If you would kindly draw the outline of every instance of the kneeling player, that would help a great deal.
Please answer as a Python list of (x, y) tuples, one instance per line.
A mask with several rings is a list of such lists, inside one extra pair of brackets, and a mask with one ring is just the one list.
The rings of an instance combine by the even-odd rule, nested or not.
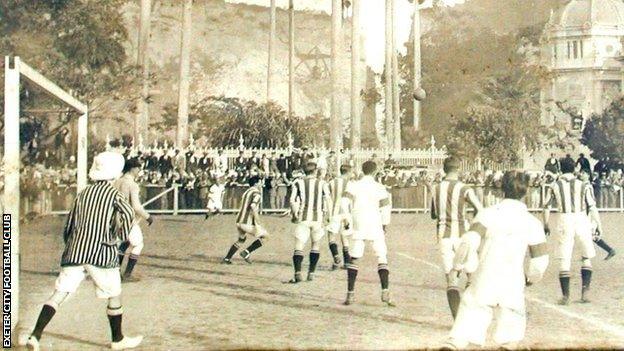
[[(526, 310), (524, 293), (525, 287), (541, 279), (548, 265), (548, 259), (545, 234), (539, 221), (529, 213), (527, 207), (521, 200), (526, 194), (529, 182), (529, 176), (523, 173), (512, 171), (503, 176), (502, 184), (505, 200), (482, 211), (477, 215), (469, 231), (463, 236), (454, 260), (453, 276), (462, 271), (473, 272), (470, 286), (466, 288), (447, 344), (447, 348), (465, 348), (471, 344), (482, 346), (485, 342), (487, 331), (494, 316), (496, 319), (496, 328), (493, 335), (494, 341), (505, 349), (512, 349), (524, 338), (526, 326)], [(528, 271), (524, 272), (524, 263), (527, 250), (531, 256)]]
[(348, 279), (348, 286), (347, 297), (344, 304), (349, 305), (354, 302), (354, 289), (359, 267), (358, 262), (363, 255), (366, 243), (371, 243), (378, 260), (378, 270), (381, 286), (381, 301), (390, 306), (394, 306), (390, 299), (389, 292), (389, 275), (387, 255), (387, 248), (385, 238), (385, 228), (390, 220), (390, 197), (385, 187), (374, 179), (376, 164), (371, 161), (366, 161), (362, 167), (364, 178), (349, 183), (345, 191), (342, 205), (344, 212), (349, 214), (350, 226), (353, 230), (353, 236), (350, 248), (350, 261), (347, 265)]
[(327, 229), (328, 233), (329, 249), (333, 256), (333, 262), (332, 269), (335, 270), (340, 266), (340, 260), (337, 240), (340, 239), (342, 244), (343, 257), (345, 268), (350, 259), (349, 252), (349, 240), (348, 235), (350, 232), (350, 228), (346, 228), (347, 223), (345, 214), (342, 209), (341, 203), (344, 191), (352, 176), (352, 168), (348, 165), (342, 165), (340, 169), (341, 176), (334, 179), (330, 182), (330, 189), (333, 207), (331, 219)]
[(268, 232), (260, 225), (259, 216), (259, 208), (262, 196), (261, 191), (262, 183), (260, 177), (255, 176), (249, 179), (250, 188), (242, 195), (241, 203), (241, 207), (238, 214), (237, 219), (238, 240), (232, 245), (227, 254), (223, 259), (221, 263), (231, 264), (231, 258), (245, 242), (248, 235), (257, 238), (253, 243), (239, 254), (247, 263), (251, 264), (250, 256), (252, 252), (261, 247), (268, 237)]

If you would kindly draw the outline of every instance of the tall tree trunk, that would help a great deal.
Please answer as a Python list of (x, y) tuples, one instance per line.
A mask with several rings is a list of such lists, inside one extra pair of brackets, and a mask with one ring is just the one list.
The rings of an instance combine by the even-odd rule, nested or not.
[(361, 117), (360, 76), (361, 44), (360, 21), (360, 0), (352, 0), (352, 41), (351, 74), (351, 149), (359, 149), (361, 146)]
[(267, 102), (271, 101), (273, 84), (273, 64), (275, 57), (276, 33), (276, 0), (271, 0), (270, 5), (270, 22), (269, 45), (268, 49), (267, 82)]
[(288, 65), (289, 77), (288, 100), (288, 115), (291, 119), (294, 115), (294, 72), (295, 38), (295, 19), (294, 2), (293, 0), (289, 0), (289, 54)]
[(392, 88), (393, 94), (392, 98), (393, 120), (393, 147), (396, 151), (401, 149), (401, 119), (400, 100), (399, 79), (398, 58), (398, 54), (397, 50), (398, 46), (397, 40), (396, 13), (398, 7), (397, 0), (392, 0), (393, 11), (392, 24), (393, 31), (392, 42), (393, 47), (392, 50)]
[(393, 42), (393, 0), (386, 0), (385, 23), (385, 40), (386, 44), (385, 49), (385, 96), (384, 100), (385, 110), (385, 121), (384, 125), (386, 138), (386, 148), (392, 148), (394, 143), (393, 134), (394, 130), (393, 119), (393, 89), (392, 72)]
[(331, 41), (332, 45), (331, 50), (331, 103), (330, 128), (330, 148), (334, 150), (342, 149), (342, 110), (341, 91), (342, 91), (340, 75), (341, 71), (339, 65), (341, 61), (340, 57), (342, 50), (342, 0), (332, 0), (332, 28)]
[(176, 142), (178, 148), (185, 147), (188, 139), (188, 121), (189, 99), (190, 73), (190, 59), (191, 47), (192, 25), (192, 10), (193, 0), (185, 0), (183, 12), (182, 31), (181, 45), (180, 62), (179, 92), (178, 105), (178, 120)]
[[(414, 59), (413, 65), (414, 63), (413, 71), (414, 75), (413, 80), (413, 89), (415, 90), (419, 88), (421, 84), (422, 75), (421, 66), (421, 34), (420, 21), (419, 0), (415, 0), (414, 3), (413, 28), (414, 52), (413, 51)], [(416, 130), (420, 130), (421, 108), (421, 102), (413, 98), (413, 125)]]
[(148, 104), (150, 86), (149, 77), (149, 43), (151, 24), (151, 0), (141, 0), (141, 9), (140, 20), (139, 39), (137, 65), (141, 67), (142, 90), (138, 108), (139, 116), (137, 116), (138, 122), (134, 133), (135, 141), (142, 139), (146, 144), (149, 143), (148, 139), (149, 125), (149, 102)]

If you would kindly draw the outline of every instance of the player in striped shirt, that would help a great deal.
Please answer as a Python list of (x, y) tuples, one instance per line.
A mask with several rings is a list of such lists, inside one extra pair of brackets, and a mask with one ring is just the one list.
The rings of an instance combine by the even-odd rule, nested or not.
[(261, 247), (268, 237), (268, 232), (260, 225), (259, 216), (259, 210), (262, 197), (261, 189), (263, 184), (259, 176), (254, 176), (249, 179), (249, 189), (242, 195), (241, 202), (241, 206), (237, 216), (236, 223), (238, 234), (238, 239), (230, 248), (226, 256), (223, 258), (222, 263), (227, 264), (231, 264), (232, 257), (245, 242), (248, 235), (257, 238), (247, 249), (241, 251), (240, 255), (247, 263), (251, 264), (250, 256), (252, 252)]
[(306, 176), (293, 182), (290, 201), (293, 220), (296, 225), (294, 234), (295, 238), (295, 247), (293, 256), (294, 276), (290, 283), (297, 283), (303, 281), (301, 270), (303, 258), (303, 250), (308, 240), (312, 241), (309, 257), (310, 262), (307, 280), (309, 281), (313, 280), (316, 266), (320, 257), (320, 241), (324, 234), (324, 221), (328, 219), (328, 214), (331, 213), (331, 197), (328, 184), (323, 180), (316, 176), (317, 167), (315, 163), (310, 162), (305, 165), (304, 171)]
[(477, 213), (483, 208), (473, 189), (459, 180), (459, 171), (460, 163), (457, 158), (450, 157), (445, 160), (443, 167), (446, 177), (432, 188), (432, 202), (431, 215), (437, 224), (437, 235), (447, 282), (447, 299), (454, 319), (456, 315), (460, 301), (460, 292), (458, 284), (458, 277), (451, 275), (455, 253), (461, 241), (461, 236), (469, 229), (469, 225), (466, 214), (466, 208), (469, 203)]
[(327, 227), (330, 253), (331, 251), (334, 261), (332, 267), (333, 271), (340, 266), (340, 258), (338, 250), (337, 237), (341, 237), (343, 256), (345, 266), (348, 262), (350, 257), (349, 252), (348, 228), (346, 226), (346, 215), (343, 213), (341, 203), (345, 189), (352, 177), (352, 168), (348, 165), (344, 165), (339, 168), (341, 176), (333, 179), (330, 183), (330, 189), (332, 201), (332, 211), (329, 225)]
[(556, 257), (559, 262), (559, 279), (562, 292), (562, 297), (559, 303), (566, 306), (569, 302), (569, 291), (571, 262), (575, 240), (581, 245), (582, 265), (581, 269), (582, 289), (581, 302), (589, 302), (588, 296), (592, 275), (592, 267), (591, 260), (596, 254), (592, 238), (592, 220), (598, 232), (602, 232), (602, 228), (591, 183), (578, 179), (574, 174), (576, 164), (564, 160), (561, 164), (562, 174), (559, 179), (546, 188), (544, 212), (544, 224), (546, 233), (550, 233), (549, 224), (550, 204), (554, 201), (557, 206), (559, 214), (555, 217), (556, 235), (558, 246)]

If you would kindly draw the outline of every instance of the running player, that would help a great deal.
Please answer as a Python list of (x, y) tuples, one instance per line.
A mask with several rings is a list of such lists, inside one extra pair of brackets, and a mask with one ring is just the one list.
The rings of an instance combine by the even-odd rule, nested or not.
[(238, 232), (238, 239), (230, 248), (226, 256), (223, 258), (222, 263), (227, 264), (231, 264), (232, 257), (245, 242), (248, 235), (257, 238), (248, 248), (240, 252), (240, 256), (248, 263), (253, 263), (250, 259), (251, 253), (261, 247), (268, 238), (268, 232), (261, 226), (260, 221), (259, 210), (262, 196), (261, 195), (262, 182), (260, 177), (256, 175), (249, 179), (250, 188), (243, 193), (241, 200), (241, 207), (237, 215), (236, 224)]
[(123, 176), (119, 179), (115, 181), (114, 186), (131, 205), (135, 212), (137, 220), (133, 222), (131, 230), (128, 236), (128, 240), (123, 242), (119, 246), (119, 262), (120, 268), (127, 252), (129, 252), (129, 256), (124, 274), (122, 276), (123, 282), (135, 282), (141, 280), (137, 277), (132, 275), (133, 271), (144, 246), (142, 231), (137, 221), (143, 218), (150, 226), (153, 222), (153, 218), (143, 207), (139, 198), (139, 186), (135, 180), (141, 171), (142, 166), (137, 158), (133, 158), (126, 161), (123, 171)]
[(359, 267), (358, 262), (364, 253), (366, 243), (371, 243), (378, 261), (378, 273), (381, 285), (381, 301), (390, 306), (394, 306), (389, 294), (389, 275), (387, 255), (387, 248), (385, 238), (385, 230), (390, 221), (390, 206), (389, 195), (384, 185), (377, 182), (374, 178), (377, 166), (374, 161), (366, 161), (362, 166), (363, 178), (356, 181), (349, 182), (343, 195), (345, 200), (342, 204), (344, 213), (348, 214), (347, 219), (349, 227), (353, 228), (353, 237), (350, 249), (350, 261), (347, 265), (348, 278), (347, 295), (344, 305), (351, 305), (354, 301), (354, 289)]
[[(596, 245), (602, 249), (607, 252), (607, 257), (606, 255), (605, 260), (609, 260), (615, 256), (616, 252), (602, 237), (602, 233), (598, 229), (596, 223), (592, 223), (593, 240)], [(579, 176), (579, 179), (586, 182), (589, 182), (591, 177), (590, 177), (589, 173), (586, 172), (582, 170)], [(594, 187), (591, 187), (592, 192)]]
[(330, 222), (327, 228), (328, 233), (329, 249), (333, 256), (333, 262), (332, 269), (334, 270), (340, 267), (340, 258), (338, 250), (337, 238), (340, 238), (342, 245), (343, 257), (345, 268), (349, 260), (349, 241), (348, 236), (350, 228), (346, 228), (346, 220), (345, 215), (342, 210), (341, 202), (343, 197), (344, 190), (352, 177), (352, 168), (348, 165), (344, 165), (339, 168), (341, 176), (333, 179), (330, 183), (330, 188), (332, 199), (332, 205), (333, 209)]
[(437, 222), (437, 237), (440, 249), (447, 282), (447, 298), (453, 318), (455, 318), (460, 301), (460, 293), (457, 277), (450, 274), (452, 269), (455, 252), (461, 240), (461, 236), (468, 230), (468, 222), (466, 216), (466, 208), (469, 203), (477, 213), (482, 206), (474, 191), (459, 180), (460, 161), (456, 158), (450, 157), (444, 161), (443, 170), (446, 175), (443, 180), (433, 186), (431, 215)]
[(591, 260), (596, 254), (592, 238), (592, 222), (594, 223), (598, 232), (602, 233), (602, 227), (591, 185), (590, 183), (579, 179), (574, 175), (575, 162), (565, 160), (560, 163), (562, 173), (558, 180), (546, 188), (544, 212), (544, 224), (546, 232), (550, 233), (549, 224), (550, 206), (553, 201), (557, 203), (559, 214), (555, 217), (556, 237), (558, 245), (556, 258), (559, 262), (559, 279), (563, 298), (558, 302), (562, 305), (569, 304), (569, 291), (571, 262), (575, 240), (581, 245), (582, 265), (581, 269), (582, 291), (581, 302), (589, 302), (588, 296), (592, 275), (592, 267)]
[(317, 170), (315, 163), (311, 162), (306, 164), (304, 169), (305, 177), (296, 180), (293, 185), (290, 202), (293, 220), (296, 225), (294, 234), (295, 236), (295, 247), (293, 256), (294, 278), (289, 281), (291, 283), (300, 283), (303, 279), (301, 271), (303, 259), (303, 249), (307, 242), (311, 239), (311, 250), (309, 254), (309, 267), (307, 279), (309, 281), (313, 280), (317, 264), (320, 257), (320, 241), (324, 234), (324, 220), (329, 218), (328, 215), (331, 211), (331, 197), (328, 184), (323, 180), (315, 176)]
[[(538, 219), (529, 213), (526, 205), (521, 201), (528, 189), (530, 177), (522, 172), (510, 171), (502, 177), (502, 189), (504, 193), (504, 200), (479, 212), (468, 232), (463, 235), (454, 262), (454, 275), (463, 270), (473, 272), (471, 284), (467, 287), (461, 302), (450, 336), (447, 347), (464, 349), (471, 344), (483, 346), (492, 318), (496, 315), (496, 328), (493, 334), (494, 341), (504, 349), (514, 349), (524, 337), (526, 326), (525, 286), (535, 283), (541, 279), (549, 263), (545, 234)], [(531, 257), (527, 272), (523, 271), (527, 250)]]

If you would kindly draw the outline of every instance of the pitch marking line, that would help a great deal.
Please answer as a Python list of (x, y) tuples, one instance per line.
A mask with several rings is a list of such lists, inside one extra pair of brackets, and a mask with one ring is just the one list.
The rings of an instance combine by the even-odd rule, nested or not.
[[(547, 302), (538, 298), (527, 296), (527, 299), (531, 301), (539, 304), (545, 307), (569, 318), (580, 320), (585, 322), (599, 329), (624, 339), (624, 327), (606, 322), (593, 317), (589, 317), (572, 312), (560, 307)], [(397, 252), (397, 255), (413, 261), (419, 262), (436, 269), (437, 270), (442, 270), (442, 268), (438, 265), (423, 259), (417, 258), (401, 252)]]

